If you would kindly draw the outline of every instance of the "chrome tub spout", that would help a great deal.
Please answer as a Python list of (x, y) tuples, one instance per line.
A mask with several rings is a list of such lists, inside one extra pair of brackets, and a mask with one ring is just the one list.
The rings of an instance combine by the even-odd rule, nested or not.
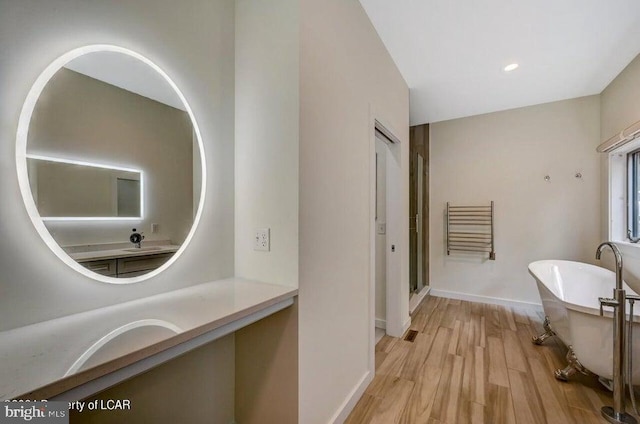
[(616, 245), (611, 242), (604, 242), (599, 245), (596, 252), (596, 259), (600, 260), (601, 254), (605, 247), (609, 247), (613, 252), (616, 264), (616, 288), (614, 289), (612, 298), (600, 298), (600, 313), (603, 314), (603, 307), (612, 307), (614, 311), (613, 354), (614, 359), (613, 364), (613, 407), (606, 406), (601, 409), (602, 416), (611, 423), (620, 424), (636, 424), (637, 422), (634, 417), (625, 412), (625, 394), (624, 390), (625, 386), (624, 368), (625, 360), (625, 322), (626, 316), (625, 312), (626, 294), (623, 288), (623, 265), (622, 256)]

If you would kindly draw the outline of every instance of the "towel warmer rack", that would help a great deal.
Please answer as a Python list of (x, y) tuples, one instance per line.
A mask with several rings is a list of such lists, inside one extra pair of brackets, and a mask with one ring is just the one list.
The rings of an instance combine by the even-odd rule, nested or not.
[(447, 202), (446, 219), (447, 247), (447, 256), (453, 251), (474, 252), (489, 253), (489, 260), (495, 260), (494, 229), (494, 203), (492, 200), (490, 206), (454, 206)]

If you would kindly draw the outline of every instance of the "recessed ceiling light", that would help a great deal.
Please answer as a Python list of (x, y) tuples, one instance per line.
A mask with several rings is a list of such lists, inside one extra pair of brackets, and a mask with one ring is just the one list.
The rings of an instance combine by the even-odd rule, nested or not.
[(518, 68), (520, 66), (516, 63), (512, 63), (504, 67), (504, 71), (507, 72), (513, 71), (514, 70)]

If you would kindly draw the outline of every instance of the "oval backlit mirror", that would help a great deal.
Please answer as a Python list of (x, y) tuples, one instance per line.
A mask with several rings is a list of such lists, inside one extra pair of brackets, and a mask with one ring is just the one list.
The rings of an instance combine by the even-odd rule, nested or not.
[(28, 213), (39, 234), (58, 257), (75, 270), (97, 280), (110, 283), (134, 283), (150, 278), (170, 266), (186, 248), (195, 231), (203, 209), (206, 171), (202, 140), (193, 113), (183, 95), (169, 76), (150, 60), (130, 50), (110, 45), (93, 45), (74, 50), (57, 59), (40, 75), (28, 95), (19, 120), (16, 153), (19, 184)]

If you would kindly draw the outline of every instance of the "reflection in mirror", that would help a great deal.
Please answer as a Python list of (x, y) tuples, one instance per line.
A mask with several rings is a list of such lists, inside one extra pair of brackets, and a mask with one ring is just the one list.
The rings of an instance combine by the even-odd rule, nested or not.
[(55, 220), (131, 218), (142, 219), (142, 172), (138, 170), (108, 167), (44, 157), (27, 156), (27, 166), (32, 194), (38, 210), (43, 220)]
[(106, 362), (126, 355), (140, 348), (152, 345), (182, 332), (183, 329), (172, 323), (163, 320), (155, 319), (145, 319), (132, 322), (119, 327), (111, 331), (93, 344), (78, 358), (74, 362), (64, 375), (65, 377)]
[[(201, 140), (191, 112), (182, 95), (164, 73), (147, 59), (130, 51), (112, 46), (89, 46), (87, 54), (68, 52), (69, 59), (44, 72), (32, 91), (41, 83), (42, 88), (34, 103), (23, 152), (28, 183), (27, 189), (21, 184), (21, 189), (33, 222), (49, 246), (67, 263), (79, 271), (105, 282), (135, 282), (144, 279), (140, 277), (164, 267), (190, 238), (200, 213), (203, 189), (204, 161), (200, 150)], [(144, 240), (139, 247), (128, 241), (132, 231), (143, 234)], [(18, 155), (19, 163), (21, 139), (18, 131)], [(30, 204), (38, 213), (31, 213)]]

